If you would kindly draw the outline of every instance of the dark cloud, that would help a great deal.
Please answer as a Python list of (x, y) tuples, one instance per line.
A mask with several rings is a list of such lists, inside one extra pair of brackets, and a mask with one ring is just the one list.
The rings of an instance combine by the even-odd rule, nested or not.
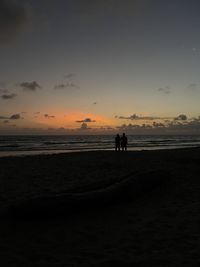
[(157, 89), (158, 91), (163, 93), (166, 94), (170, 94), (171, 92), (171, 90), (169, 86), (164, 86), (166, 87), (162, 87)]
[(28, 24), (29, 20), (29, 16), (27, 6), (25, 6), (22, 2), (24, 1), (6, 0), (1, 0), (0, 3), (0, 43), (4, 43), (14, 39), (19, 32)]
[(5, 94), (1, 95), (1, 98), (5, 100), (13, 99), (13, 98), (17, 97), (17, 94), (13, 94), (15, 93), (11, 94)]
[(54, 115), (44, 114), (44, 117), (49, 119), (50, 118), (55, 118), (55, 116)]
[(184, 114), (180, 114), (180, 115), (174, 118), (174, 120), (181, 121), (186, 121), (187, 120), (187, 116)]
[(78, 120), (75, 122), (80, 123), (87, 123), (96, 122), (96, 120), (92, 120), (91, 118), (86, 118), (83, 120)]
[(78, 88), (76, 89), (81, 88), (73, 82), (67, 82), (69, 83), (64, 83), (66, 84), (62, 83), (57, 85), (55, 85), (54, 89), (59, 89), (74, 88)]
[(22, 119), (21, 115), (19, 114), (14, 114), (10, 116), (9, 119), (11, 120), (15, 120)]
[(4, 120), (3, 123), (5, 124), (9, 123), (9, 120)]
[(31, 81), (33, 82), (23, 82), (18, 85), (25, 91), (36, 91), (37, 89), (41, 89), (42, 87), (35, 81)]

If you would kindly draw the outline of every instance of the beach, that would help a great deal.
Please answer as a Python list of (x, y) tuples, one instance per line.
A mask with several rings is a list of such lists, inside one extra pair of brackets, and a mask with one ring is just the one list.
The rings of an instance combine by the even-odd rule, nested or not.
[(0, 260), (2, 266), (145, 266), (198, 266), (200, 262), (199, 252), (200, 248), (200, 236), (199, 229), (200, 217), (199, 213), (200, 203), (200, 167), (199, 162), (200, 148), (189, 148), (187, 149), (179, 149), (147, 151), (129, 151), (125, 152), (105, 151), (99, 151), (17, 157), (0, 158), (0, 215), (0, 237), (1, 241)]

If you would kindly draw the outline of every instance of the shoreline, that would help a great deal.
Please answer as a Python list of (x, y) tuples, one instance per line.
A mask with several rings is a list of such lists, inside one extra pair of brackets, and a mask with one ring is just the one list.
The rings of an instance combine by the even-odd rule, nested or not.
[[(32, 150), (26, 151), (0, 151), (0, 158), (9, 157), (20, 157), (31, 156), (48, 155), (67, 154), (72, 153), (91, 152), (110, 151), (115, 151), (115, 148), (92, 148), (88, 149), (82, 148), (84, 149), (80, 149), (56, 150), (58, 149), (50, 150)], [(200, 146), (196, 145), (198, 146), (169, 146), (141, 147), (128, 147), (128, 149), (127, 151), (131, 152), (150, 151), (172, 150), (187, 149), (191, 149), (200, 148)], [(118, 152), (121, 153), (122, 151)]]

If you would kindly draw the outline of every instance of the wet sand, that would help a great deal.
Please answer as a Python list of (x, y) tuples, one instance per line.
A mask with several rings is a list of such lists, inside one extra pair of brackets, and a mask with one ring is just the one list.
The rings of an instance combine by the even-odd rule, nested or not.
[[(189, 149), (131, 152), (119, 153), (108, 151), (74, 153), (69, 154), (0, 158), (0, 201), (1, 205), (0, 234), (0, 261), (2, 266), (198, 266), (200, 262), (199, 252), (200, 248), (200, 234), (199, 230), (200, 220), (200, 176), (200, 148)], [(34, 214), (30, 200), (37, 200), (44, 211), (48, 209), (51, 216), (42, 216), (35, 215), (30, 218), (27, 214)], [(12, 206), (24, 216), (4, 216), (4, 212)], [(60, 203), (59, 196), (67, 196), (67, 201), (63, 203), (64, 207), (59, 213), (55, 212), (59, 207)], [(136, 190), (131, 181), (135, 179), (147, 181), (147, 187), (140, 183)], [(76, 207), (80, 204), (80, 208), (73, 211), (73, 200), (78, 196), (85, 196), (77, 202)], [(55, 199), (54, 208), (48, 207), (48, 203), (52, 204), (52, 199)], [(88, 202), (88, 193), (95, 192)], [(74, 197), (71, 202), (67, 202), (69, 195)], [(132, 184), (122, 185), (125, 180)], [(46, 201), (50, 196), (51, 202)], [(88, 204), (93, 203), (89, 209)], [(72, 206), (71, 212), (68, 205)]]

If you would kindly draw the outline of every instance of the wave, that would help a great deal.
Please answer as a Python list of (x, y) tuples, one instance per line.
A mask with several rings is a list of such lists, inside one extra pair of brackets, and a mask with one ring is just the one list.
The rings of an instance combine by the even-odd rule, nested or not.
[[(52, 151), (52, 153), (62, 151), (70, 152), (71, 151), (81, 151), (109, 149), (114, 149), (114, 136), (87, 136), (81, 135), (83, 136), (0, 136), (0, 157), (3, 152), (29, 152), (38, 151), (38, 153), (42, 153), (46, 151)], [(149, 150), (187, 147), (191, 147), (200, 146), (200, 136), (186, 136), (128, 136), (128, 150), (138, 150), (151, 149)]]

